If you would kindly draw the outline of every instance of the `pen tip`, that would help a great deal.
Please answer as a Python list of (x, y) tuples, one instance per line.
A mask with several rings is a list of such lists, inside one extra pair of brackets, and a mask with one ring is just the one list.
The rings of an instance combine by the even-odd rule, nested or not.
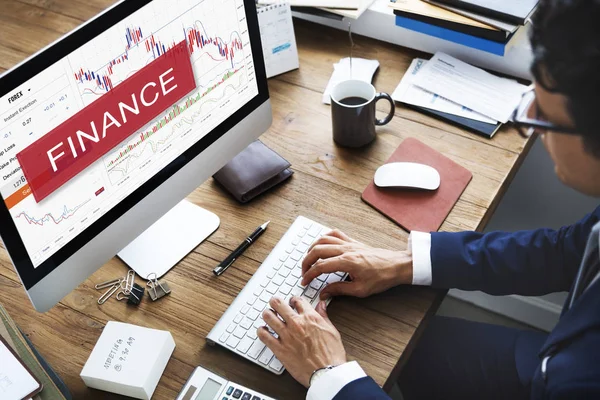
[(268, 225), (269, 225), (271, 221), (268, 221), (261, 226), (262, 229), (266, 229)]

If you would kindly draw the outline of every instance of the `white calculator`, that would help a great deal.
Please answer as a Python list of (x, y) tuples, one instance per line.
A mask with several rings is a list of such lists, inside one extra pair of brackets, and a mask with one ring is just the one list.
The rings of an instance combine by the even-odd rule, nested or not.
[(177, 400), (276, 400), (272, 398), (227, 380), (201, 367), (197, 367), (192, 374), (184, 386), (182, 391), (177, 398)]

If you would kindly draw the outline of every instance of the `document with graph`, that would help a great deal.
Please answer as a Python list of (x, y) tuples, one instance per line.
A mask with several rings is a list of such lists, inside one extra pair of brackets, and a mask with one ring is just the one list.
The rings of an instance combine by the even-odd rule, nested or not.
[(258, 16), (266, 70), (268, 78), (299, 68), (299, 62), (298, 53), (293, 24), (291, 8), (289, 3), (282, 3), (263, 7), (258, 10)]
[[(254, 98), (258, 91), (243, 0), (154, 0), (32, 78), (0, 100), (0, 193), (8, 208), (33, 263), (37, 267), (215, 128)], [(153, 114), (121, 140), (74, 177), (41, 199), (32, 195), (33, 182), (28, 181), (20, 164), (21, 154), (51, 132), (93, 104), (134, 79), (137, 73), (177, 47), (185, 50), (191, 60), (191, 90), (157, 116)], [(161, 94), (160, 85), (153, 87), (146, 85), (137, 99), (131, 95), (119, 114), (114, 114), (98, 121), (98, 130), (88, 122), (86, 134), (79, 132), (52, 153), (48, 152), (50, 161), (81, 157), (86, 145), (96, 145), (91, 141), (113, 137), (146, 106), (152, 105)], [(169, 76), (162, 74), (162, 94), (168, 94)]]

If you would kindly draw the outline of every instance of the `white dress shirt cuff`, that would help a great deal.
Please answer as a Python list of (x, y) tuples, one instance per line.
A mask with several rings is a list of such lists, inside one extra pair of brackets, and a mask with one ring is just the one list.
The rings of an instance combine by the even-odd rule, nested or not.
[(415, 285), (430, 286), (432, 283), (432, 267), (430, 251), (431, 251), (431, 235), (432, 234), (414, 231), (410, 235), (408, 245), (411, 249), (413, 260), (413, 279), (412, 284)]
[(341, 365), (333, 369), (328, 371), (317, 379), (310, 387), (307, 394), (307, 400), (332, 400), (345, 386), (354, 381), (363, 378), (367, 376), (357, 362), (353, 361)]

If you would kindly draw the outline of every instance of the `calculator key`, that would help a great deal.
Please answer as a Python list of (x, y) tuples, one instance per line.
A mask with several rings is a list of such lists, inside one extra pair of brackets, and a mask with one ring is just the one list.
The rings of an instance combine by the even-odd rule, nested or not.
[(271, 295), (275, 294), (278, 290), (280, 286), (272, 282), (267, 286), (266, 291), (267, 292), (271, 294)]
[(269, 367), (277, 372), (279, 372), (283, 369), (283, 365), (281, 363), (277, 358), (273, 358), (273, 359), (269, 365)]
[(253, 396), (252, 399), (253, 400), (260, 400), (262, 399), (257, 396)]
[(227, 395), (231, 395), (234, 391), (234, 387), (232, 386), (230, 386), (227, 391), (226, 393)]
[(220, 338), (220, 342), (225, 343), (229, 337), (230, 335), (228, 333), (224, 333)]
[(245, 315), (250, 309), (251, 308), (247, 305), (244, 305), (241, 310), (241, 313)]
[(238, 389), (237, 388), (233, 394), (233, 398), (238, 399), (242, 396), (243, 392), (240, 390)]
[[(250, 329), (252, 327), (254, 320), (250, 319), (251, 318), (246, 317), (240, 324), (241, 327), (246, 330)], [(255, 311), (257, 310), (252, 310)]]
[(242, 400), (251, 400), (252, 395), (249, 393), (245, 392), (242, 397)]
[(242, 353), (245, 354), (246, 354), (252, 345), (253, 345), (254, 341), (248, 337), (245, 337), (239, 344), (236, 349), (237, 350)]
[(270, 349), (266, 348), (259, 358), (259, 362), (260, 362), (265, 365), (268, 365), (273, 357), (274, 356), (272, 351)]
[(235, 324), (239, 324), (241, 321), (243, 317), (241, 314), (239, 314), (235, 317), (234, 322)]
[(225, 397), (223, 397), (222, 400), (229, 400), (229, 398)]
[(227, 341), (226, 344), (231, 347), (234, 348), (236, 348), (238, 345), (240, 341), (239, 339), (232, 335)]
[(240, 326), (238, 326), (233, 333), (233, 335), (239, 339), (241, 339), (245, 336), (246, 332), (246, 330)]
[(235, 330), (236, 326), (234, 323), (231, 323), (226, 330), (227, 330), (228, 333), (231, 333)]
[(261, 313), (253, 309), (252, 309), (248, 312), (247, 317), (249, 318), (253, 321), (255, 321), (259, 316), (260, 314)]
[(256, 340), (248, 352), (248, 356), (256, 360), (266, 346), (259, 340)]

